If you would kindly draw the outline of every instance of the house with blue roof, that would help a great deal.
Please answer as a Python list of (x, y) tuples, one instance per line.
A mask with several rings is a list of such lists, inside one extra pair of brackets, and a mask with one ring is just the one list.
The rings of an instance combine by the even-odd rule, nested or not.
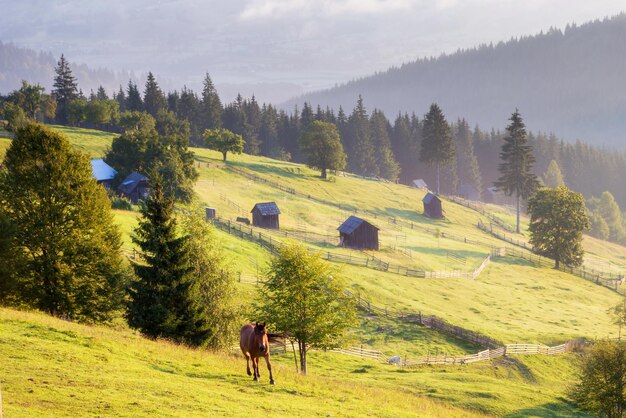
[(150, 178), (136, 172), (133, 172), (123, 180), (118, 187), (118, 191), (120, 195), (129, 199), (133, 204), (137, 204), (138, 200), (146, 200), (151, 193)]
[(111, 188), (113, 180), (118, 172), (106, 163), (103, 159), (91, 159), (92, 172), (93, 176), (96, 180), (98, 184), (102, 184), (107, 190)]

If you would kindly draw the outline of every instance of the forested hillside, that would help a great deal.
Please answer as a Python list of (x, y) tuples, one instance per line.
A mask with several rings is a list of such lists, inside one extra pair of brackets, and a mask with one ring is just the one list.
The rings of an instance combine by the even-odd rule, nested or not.
[[(57, 59), (50, 54), (19, 47), (11, 43), (3, 43), (0, 39), (0, 94), (8, 92), (19, 87), (22, 80), (26, 80), (34, 84), (38, 83), (43, 86), (50, 92), (54, 75), (54, 69)], [(99, 85), (112, 89), (126, 83), (129, 77), (128, 73), (115, 73), (106, 69), (93, 69), (83, 64), (81, 65), (72, 65), (73, 72), (80, 82), (81, 86), (85, 93), (97, 89)]]
[(389, 115), (395, 115), (400, 111), (421, 113), (433, 102), (440, 104), (449, 120), (463, 117), (485, 128), (503, 128), (508, 115), (517, 108), (525, 117), (529, 128), (534, 131), (555, 132), (569, 140), (582, 139), (592, 143), (624, 147), (626, 120), (622, 117), (626, 109), (626, 79), (622, 76), (626, 71), (626, 43), (616, 41), (626, 39), (626, 15), (622, 14), (608, 19), (594, 21), (580, 26), (570, 25), (563, 30), (551, 29), (547, 32), (495, 44), (484, 45), (435, 58), (424, 58), (324, 91), (309, 94), (284, 104), (286, 110), (304, 101), (336, 109), (340, 106), (351, 107), (359, 94)]

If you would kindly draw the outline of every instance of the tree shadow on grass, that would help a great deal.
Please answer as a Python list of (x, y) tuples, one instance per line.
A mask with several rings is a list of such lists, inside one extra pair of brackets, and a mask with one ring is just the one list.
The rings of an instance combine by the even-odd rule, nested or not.
[(527, 408), (513, 412), (503, 416), (507, 418), (538, 417), (546, 418), (547, 417), (551, 418), (564, 417), (594, 417), (592, 415), (580, 410), (571, 402), (560, 397), (557, 402), (552, 402)]

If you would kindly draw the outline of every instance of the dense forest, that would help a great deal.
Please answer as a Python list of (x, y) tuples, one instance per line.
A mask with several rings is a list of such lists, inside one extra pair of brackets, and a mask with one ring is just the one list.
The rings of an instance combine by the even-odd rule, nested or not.
[(557, 133), (568, 140), (582, 139), (591, 143), (622, 147), (626, 122), (623, 115), (626, 110), (626, 97), (623, 93), (626, 88), (626, 42), (615, 42), (626, 38), (626, 13), (614, 17), (581, 25), (569, 25), (563, 30), (555, 29), (533, 36), (527, 36), (496, 44), (483, 45), (436, 58), (419, 59), (371, 76), (355, 80), (328, 90), (308, 94), (283, 104), (287, 110), (304, 101), (324, 107), (351, 107), (359, 94), (388, 114), (394, 115), (400, 112), (421, 113), (433, 102), (439, 103), (449, 118), (464, 117), (482, 126), (503, 128), (512, 108), (520, 108), (530, 129)]
[[(424, 157), (429, 152), (425, 122), (434, 108), (441, 113), (440, 118), (453, 142), (452, 150), (441, 170), (440, 192), (488, 200), (491, 188), (500, 175), (498, 167), (504, 134), (497, 130), (486, 131), (462, 118), (447, 122), (443, 116), (446, 109), (433, 105), (419, 113), (399, 113), (389, 116), (379, 109), (369, 108), (363, 96), (355, 96), (350, 109), (313, 107), (307, 102), (287, 113), (271, 104), (260, 103), (254, 98), (237, 97), (233, 102), (223, 104), (208, 73), (204, 78), (204, 88), (198, 93), (185, 87), (180, 90), (164, 92), (151, 72), (143, 89), (131, 80), (116, 91), (108, 92), (102, 86), (86, 95), (82, 93), (66, 59), (61, 56), (54, 81), (55, 88), (50, 96), (44, 93), (44, 89), (24, 82), (21, 88), (0, 99), (4, 117), (9, 128), (28, 116), (66, 124), (122, 132), (135, 125), (140, 112), (150, 115), (157, 133), (165, 137), (176, 132), (176, 143), (206, 146), (203, 134), (207, 129), (224, 128), (242, 136), (245, 141), (244, 153), (307, 163), (300, 144), (301, 133), (315, 120), (336, 125), (347, 156), (347, 170), (359, 175), (410, 184), (417, 179), (422, 179), (436, 191), (436, 172), (431, 161)], [(590, 145), (581, 141), (567, 142), (552, 134), (529, 132), (528, 141), (535, 155), (534, 173), (548, 186), (564, 185), (585, 195), (595, 221), (595, 231), (602, 229), (601, 237), (610, 236), (617, 241), (626, 240), (618, 205), (626, 206), (626, 191), (621, 187), (626, 176), (626, 153)], [(504, 117), (500, 124), (506, 124), (508, 117)], [(604, 211), (612, 215), (599, 216)], [(599, 218), (606, 218), (604, 226)]]

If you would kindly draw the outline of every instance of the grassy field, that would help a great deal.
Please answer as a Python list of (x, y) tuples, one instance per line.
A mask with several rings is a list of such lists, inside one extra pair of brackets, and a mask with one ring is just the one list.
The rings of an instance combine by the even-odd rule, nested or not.
[(267, 385), (267, 370), (261, 369), (262, 381), (257, 383), (246, 375), (242, 357), (190, 349), (164, 342), (147, 340), (128, 330), (74, 324), (39, 314), (0, 309), (0, 355), (4, 361), (0, 377), (5, 412), (7, 417), (122, 416), (240, 416), (260, 413), (269, 416), (409, 416), (448, 417), (481, 416), (585, 416), (573, 408), (563, 397), (567, 382), (572, 376), (571, 360), (566, 357), (516, 357), (465, 367), (431, 367), (416, 369), (405, 369), (376, 362), (329, 353), (311, 353), (309, 376), (295, 375), (291, 353), (274, 356), (274, 372), (277, 386)]
[[(255, 394), (260, 401), (254, 408), (270, 415), (388, 415), (461, 416), (478, 412), (499, 416), (570, 416), (578, 414), (567, 401), (566, 391), (573, 378), (573, 356), (511, 358), (464, 367), (427, 367), (410, 370), (330, 353), (312, 353), (311, 361), (312, 376), (305, 379), (292, 373), (292, 354), (277, 355), (281, 388), (247, 385), (240, 359), (146, 341), (128, 331), (69, 324), (40, 315), (0, 310), (0, 353), (19, 374), (3, 377), (5, 405), (12, 416), (45, 415), (48, 407), (57, 408), (49, 415), (69, 415), (83, 405), (88, 415), (150, 415), (160, 402), (160, 415), (244, 414), (235, 401)], [(342, 175), (323, 182), (317, 172), (296, 164), (247, 155), (229, 156), (230, 162), (224, 165), (218, 152), (194, 148), (200, 178), (195, 187), (201, 205), (216, 208), (219, 217), (233, 221), (238, 216), (248, 216), (255, 202), (276, 201), (281, 210), (281, 232), (261, 231), (282, 242), (299, 239), (314, 249), (358, 257), (374, 256), (388, 262), (422, 270), (473, 271), (493, 249), (505, 243), (475, 227), (479, 220), (489, 222), (478, 212), (444, 200), (445, 220), (432, 220), (421, 215), (423, 191), (403, 186)], [(576, 337), (594, 338), (617, 334), (617, 328), (611, 324), (607, 309), (622, 300), (618, 294), (577, 277), (510, 257), (495, 258), (475, 280), (414, 278), (346, 264), (333, 263), (351, 289), (382, 308), (435, 314), (455, 324), (506, 342), (557, 344)], [(352, 330), (350, 343), (380, 350), (389, 355), (412, 356), (471, 353), (480, 349), (425, 328), (362, 316), (360, 326)], [(238, 277), (246, 278), (237, 287), (242, 305), (256, 296), (258, 287), (248, 281), (265, 270), (271, 254), (256, 244), (222, 231), (215, 231)], [(380, 227), (381, 251), (366, 253), (339, 248), (337, 227), (354, 212)], [(626, 248), (586, 237), (587, 265), (619, 272), (626, 270)], [(79, 129), (60, 128), (78, 148), (100, 157), (114, 135)], [(137, 221), (138, 212), (114, 211), (124, 237), (124, 253), (133, 254), (132, 231)], [(515, 219), (508, 208), (491, 205), (487, 209), (512, 226)], [(253, 174), (296, 191), (295, 195), (250, 178)], [(9, 356), (11, 346), (25, 347), (33, 343), (33, 349)], [(78, 371), (76, 379), (67, 375), (75, 363)], [(10, 141), (0, 138), (0, 154)], [(94, 376), (88, 373), (96, 368), (107, 371)], [(51, 400), (63, 396), (63, 402), (51, 406)], [(510, 234), (525, 240), (528, 234)], [(97, 394), (102, 391), (110, 401)]]

